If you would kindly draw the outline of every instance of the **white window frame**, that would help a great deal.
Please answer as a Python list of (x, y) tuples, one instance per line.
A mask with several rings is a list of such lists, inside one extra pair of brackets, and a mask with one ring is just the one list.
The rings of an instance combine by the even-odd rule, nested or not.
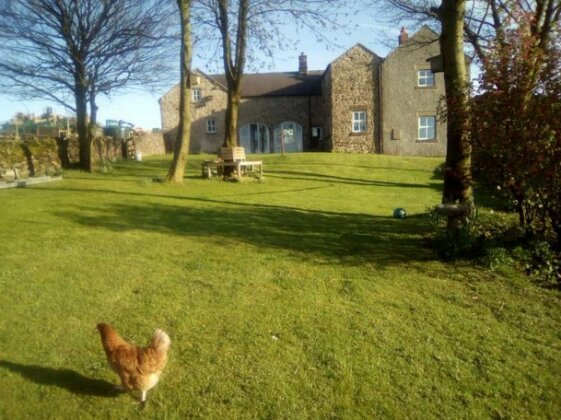
[(216, 124), (216, 120), (214, 119), (207, 119), (206, 122), (207, 123), (206, 128), (207, 128), (206, 132), (209, 133), (216, 133), (217, 131)]
[(437, 126), (436, 116), (432, 115), (424, 115), (418, 117), (418, 140), (423, 141), (431, 141), (436, 140), (437, 130), (436, 124)]
[(365, 111), (353, 111), (352, 114), (352, 132), (355, 133), (365, 133), (367, 130), (367, 112)]
[(322, 139), (323, 137), (323, 128), (319, 126), (313, 126), (312, 129), (312, 137), (317, 137), (318, 139)]
[(193, 88), (192, 91), (192, 101), (195, 102), (200, 102), (202, 99), (202, 92), (200, 88)]
[(244, 125), (240, 128), (239, 137), (240, 146), (244, 147), (247, 153), (271, 153), (270, 133), (269, 129), (266, 125), (259, 123), (249, 123)]
[(429, 87), (434, 87), (435, 85), (435, 74), (429, 69), (421, 69), (417, 71), (417, 86), (420, 87), (424, 88)]
[(285, 121), (274, 128), (274, 149), (275, 153), (283, 151), (281, 142), (284, 142), (284, 148), (286, 152), (303, 152), (303, 129), (302, 125), (293, 121)]

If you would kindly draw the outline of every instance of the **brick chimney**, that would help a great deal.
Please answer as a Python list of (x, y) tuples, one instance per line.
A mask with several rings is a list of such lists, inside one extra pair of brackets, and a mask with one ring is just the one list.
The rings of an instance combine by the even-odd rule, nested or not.
[(302, 52), (299, 57), (299, 75), (307, 75), (308, 73), (307, 60), (307, 56)]
[(408, 40), (408, 35), (407, 31), (405, 27), (402, 27), (398, 39), (399, 45), (400, 45)]

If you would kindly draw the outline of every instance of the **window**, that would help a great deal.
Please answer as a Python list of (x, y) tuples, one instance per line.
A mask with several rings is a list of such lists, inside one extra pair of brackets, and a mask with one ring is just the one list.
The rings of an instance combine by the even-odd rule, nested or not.
[(192, 89), (192, 101), (195, 102), (200, 102), (202, 98), (202, 93), (200, 88), (196, 88)]
[(418, 140), (436, 140), (436, 116), (421, 116), (418, 120)]
[(311, 139), (310, 146), (313, 148), (318, 147), (323, 139), (323, 127), (313, 126), (311, 132)]
[(216, 120), (214, 119), (208, 119), (207, 122), (207, 133), (215, 133), (217, 132), (216, 127)]
[(366, 112), (364, 111), (354, 111), (352, 114), (352, 132), (355, 133), (362, 133), (366, 132)]
[(417, 74), (418, 74), (418, 81), (417, 85), (420, 87), (431, 87), (435, 85), (434, 74), (431, 70), (419, 70)]
[(295, 132), (294, 125), (291, 123), (285, 123), (283, 126), (281, 134), (283, 140), (285, 144), (293, 144), (295, 141)]
[(265, 125), (258, 123), (250, 123), (242, 126), (240, 130), (240, 145), (245, 149), (247, 153), (270, 153), (269, 129)]
[(301, 125), (295, 122), (284, 122), (275, 128), (274, 133), (274, 152), (280, 152), (284, 149), (285, 152), (303, 152), (303, 129)]

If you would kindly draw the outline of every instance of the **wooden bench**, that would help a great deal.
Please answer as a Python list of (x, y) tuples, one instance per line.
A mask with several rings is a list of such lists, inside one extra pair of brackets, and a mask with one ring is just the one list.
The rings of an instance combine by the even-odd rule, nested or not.
[(243, 147), (235, 147), (233, 148), (223, 148), (220, 150), (218, 159), (211, 161), (204, 161), (202, 165), (202, 177), (212, 177), (212, 170), (215, 169), (219, 172), (223, 172), (224, 167), (234, 167), (237, 177), (241, 179), (242, 171), (249, 167), (252, 170), (258, 169), (261, 176), (262, 174), (262, 161), (246, 161), (245, 150)]

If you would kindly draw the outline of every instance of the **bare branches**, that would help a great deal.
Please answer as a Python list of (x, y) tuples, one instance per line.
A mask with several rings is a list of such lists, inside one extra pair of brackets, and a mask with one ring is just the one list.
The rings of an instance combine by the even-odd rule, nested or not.
[(153, 0), (140, 3), (132, 0), (99, 1), (57, 0), (23, 0), (6, 4), (0, 15), (0, 83), (6, 92), (20, 97), (39, 96), (65, 103), (66, 107), (73, 108), (67, 101), (69, 92), (78, 82), (86, 87), (95, 80), (96, 88), (92, 91), (106, 94), (114, 93), (126, 87), (152, 85), (156, 83), (169, 83), (174, 73), (166, 64), (170, 55), (169, 40), (171, 34), (169, 20), (174, 17), (160, 2)]
[(99, 93), (108, 95), (130, 87), (149, 87), (175, 79), (176, 71), (175, 60), (168, 59), (176, 55), (175, 44), (169, 40), (173, 35), (173, 23), (176, 13), (169, 8), (173, 4), (156, 0), (52, 0), (20, 0), (2, 4), (0, 15), (0, 85), (6, 93), (21, 97), (40, 97), (55, 101), (76, 113), (78, 134), (80, 141), (80, 165), (87, 170), (91, 170), (91, 152), (92, 128), (95, 124), (97, 112), (96, 97)]
[(225, 136), (223, 146), (228, 147), (237, 145), (237, 128), (238, 110), (241, 94), (241, 83), (248, 57), (253, 57), (252, 51), (262, 52), (272, 58), (275, 50), (286, 48), (294, 38), (294, 33), (286, 34), (286, 23), (290, 22), (310, 31), (321, 41), (330, 41), (330, 29), (343, 26), (345, 22), (340, 21), (341, 10), (350, 11), (353, 7), (338, 0), (199, 0), (193, 6), (193, 19), (196, 30), (196, 43), (199, 48), (203, 47), (207, 56), (216, 54), (217, 48), (204, 48), (209, 44), (218, 42), (222, 57), (224, 73), (226, 77), (228, 92), (225, 120)]
[[(549, 41), (549, 35), (555, 27), (559, 30), (561, 15), (561, 0), (474, 0), (468, 3), (469, 8), (465, 14), (464, 23), (464, 37), (467, 43), (471, 46), (476, 57), (481, 61), (485, 59), (495, 43), (504, 44), (504, 31), (516, 24), (527, 15), (533, 16), (532, 32), (546, 45)], [(436, 12), (440, 3), (440, 0), (382, 0), (382, 3), (389, 4), (395, 8), (389, 14), (398, 15), (403, 19), (412, 20), (418, 23), (437, 22), (439, 18)]]
[[(308, 32), (327, 47), (336, 43), (335, 35), (336, 29), (353, 31), (353, 19), (363, 2), (343, 2), (339, 0), (231, 0), (226, 2), (228, 7), (227, 13), (228, 29), (231, 34), (237, 34), (240, 22), (245, 21), (246, 43), (246, 56), (253, 59), (247, 61), (254, 68), (259, 68), (264, 64), (262, 60), (255, 60), (256, 55), (265, 55), (272, 60), (275, 51), (295, 48), (300, 37), (300, 32)], [(198, 54), (209, 60), (215, 57), (215, 45), (222, 42), (222, 37), (218, 34), (226, 28), (220, 24), (219, 11), (221, 0), (200, 0), (193, 4), (193, 14), (195, 43), (199, 50)], [(238, 12), (242, 3), (245, 3), (246, 18), (240, 21)], [(233, 36), (230, 40), (233, 52), (237, 47), (237, 42), (242, 40)], [(224, 50), (220, 44), (219, 51)], [(298, 32), (293, 31), (295, 25)]]

